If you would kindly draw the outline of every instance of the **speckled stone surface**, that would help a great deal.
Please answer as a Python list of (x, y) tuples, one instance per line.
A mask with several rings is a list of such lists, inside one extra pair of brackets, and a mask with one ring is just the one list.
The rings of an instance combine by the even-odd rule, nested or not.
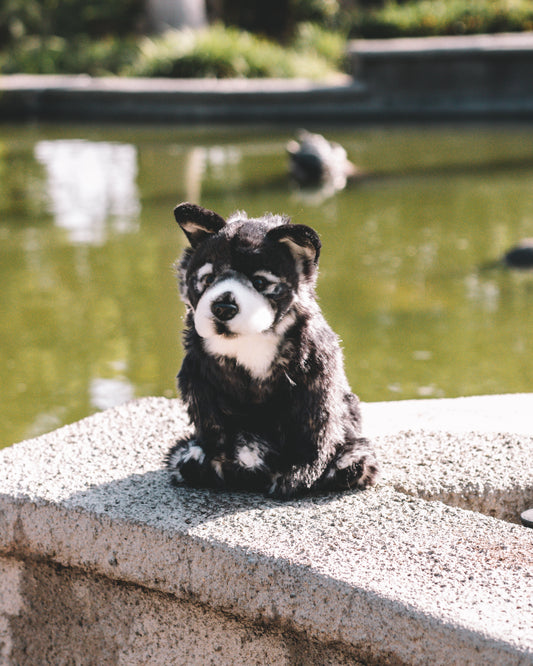
[(520, 524), (520, 513), (533, 505), (533, 394), (507, 394), (453, 399), (400, 401), (384, 403), (368, 403), (363, 405), (366, 433), (374, 438), (384, 464), (382, 483), (408, 494), (428, 499), (433, 499)]
[[(464, 415), (469, 429), (423, 430), (444, 411), (453, 419), (454, 407), (449, 401), (420, 401), (418, 418), (414, 418), (415, 405), (396, 403), (363, 406), (369, 433), (377, 439), (384, 469), (380, 486), (368, 492), (318, 496), (285, 504), (258, 496), (171, 488), (161, 463), (165, 450), (186, 425), (179, 401), (156, 398), (140, 399), (0, 452), (0, 553), (6, 566), (0, 569), (0, 600), (0, 654), (7, 663), (20, 647), (20, 627), (30, 600), (24, 598), (24, 568), (39, 560), (118, 583), (131, 583), (144, 590), (201, 605), (210, 612), (230, 614), (240, 622), (290, 631), (323, 645), (332, 643), (367, 662), (425, 664), (533, 664), (533, 530), (511, 523), (533, 497), (533, 474), (522, 458), (533, 446), (528, 434), (514, 433), (502, 415), (502, 433), (494, 432), (483, 417), (494, 413), (496, 397), (471, 399), (469, 419), (463, 402), (457, 402), (455, 411)], [(515, 403), (531, 408), (531, 397), (502, 397), (502, 414)], [(218, 654), (218, 663), (233, 663), (229, 653)], [(131, 655), (132, 646), (125, 640), (121, 653)], [(151, 618), (152, 624), (165, 621), (162, 613)]]

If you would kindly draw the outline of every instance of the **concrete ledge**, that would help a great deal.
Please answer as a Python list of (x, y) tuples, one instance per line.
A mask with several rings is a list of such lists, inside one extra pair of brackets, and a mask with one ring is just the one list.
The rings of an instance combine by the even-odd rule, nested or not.
[(519, 514), (533, 504), (533, 428), (530, 423), (533, 412), (533, 393), (434, 400), (414, 400), (365, 404), (364, 409), (366, 432), (375, 438), (383, 459), (387, 461), (381, 483), (390, 485), (399, 491), (422, 498), (442, 501), (448, 504), (483, 513), (506, 521), (519, 523)]
[(441, 55), (445, 58), (453, 59), (457, 56), (470, 55), (496, 54), (501, 55), (530, 55), (533, 47), (533, 32), (524, 32), (522, 33), (507, 33), (407, 38), (352, 40), (350, 48), (362, 54), (368, 55), (372, 54), (376, 58), (388, 59), (392, 56), (401, 57), (432, 57), (437, 54)]
[(428, 116), (508, 116), (514, 114), (529, 117), (533, 109), (533, 33), (506, 34), (394, 39), (386, 40), (356, 40), (351, 42), (348, 49), (352, 64), (352, 74), (367, 86), (367, 111), (373, 110), (378, 114), (408, 117), (412, 114)]
[(15, 75), (0, 77), (0, 119), (56, 119), (187, 122), (238, 122), (249, 121), (260, 122), (318, 120), (326, 118), (343, 119), (351, 117), (354, 106), (364, 93), (364, 86), (347, 76), (340, 75), (328, 81), (318, 82), (305, 79), (232, 79), (228, 80), (206, 79), (161, 79), (93, 78), (86, 76), (42, 76)]
[[(253, 495), (172, 489), (160, 464), (164, 451), (186, 425), (180, 401), (155, 398), (135, 401), (0, 452), (0, 664), (62, 663), (61, 654), (80, 664), (89, 653), (96, 663), (198, 663), (198, 654), (203, 663), (265, 663), (264, 654), (275, 655), (275, 663), (346, 663), (533, 664), (533, 638), (529, 629), (533, 608), (533, 530), (436, 500), (432, 497), (511, 517), (533, 500), (533, 472), (520, 456), (532, 449), (531, 437), (483, 433), (483, 418), (476, 436), (454, 432), (391, 433), (393, 419), (399, 426), (401, 403), (365, 405), (370, 432), (378, 436), (377, 417), (386, 427), (378, 438), (386, 475), (374, 491), (314, 497), (284, 504)], [(429, 421), (451, 408), (450, 401), (426, 401)], [(489, 411), (482, 397), (471, 402), (471, 428), (476, 428), (476, 416)], [(425, 422), (411, 419), (414, 402), (407, 402), (405, 414), (414, 430)], [(531, 408), (533, 396), (516, 396), (516, 404)], [(500, 510), (491, 489), (511, 504)], [(501, 474), (494, 474), (494, 459), (501, 462)], [(415, 474), (422, 460), (425, 474)]]

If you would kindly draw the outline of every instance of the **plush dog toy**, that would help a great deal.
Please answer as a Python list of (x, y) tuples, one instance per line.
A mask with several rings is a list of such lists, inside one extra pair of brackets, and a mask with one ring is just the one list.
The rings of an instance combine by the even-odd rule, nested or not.
[(184, 338), (185, 355), (177, 382), (195, 432), (175, 444), (166, 458), (173, 482), (195, 486), (257, 491), (285, 499), (314, 490), (364, 488), (374, 483), (379, 469), (370, 442), (361, 435), (359, 400), (350, 390), (344, 371), (342, 353), (337, 338), (325, 320), (316, 301), (315, 286), (321, 242), (316, 232), (308, 226), (290, 223), (289, 218), (269, 214), (257, 219), (250, 219), (239, 211), (226, 221), (216, 213), (187, 202), (176, 206), (174, 216), (190, 242), (177, 266), (181, 294), (187, 308)]

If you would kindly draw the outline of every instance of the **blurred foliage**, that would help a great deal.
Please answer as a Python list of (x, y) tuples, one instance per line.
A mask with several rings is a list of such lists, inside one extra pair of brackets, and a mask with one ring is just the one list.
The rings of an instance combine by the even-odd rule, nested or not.
[(478, 0), (471, 2), (464, 0), (409, 0), (405, 2), (390, 0), (382, 8), (354, 13), (350, 33), (352, 37), (375, 38), (392, 38), (396, 37), (471, 34), (509, 32), (533, 30), (533, 3), (529, 0)]
[[(317, 25), (303, 24), (300, 19), (320, 19), (338, 12), (338, 0), (289, 0), (294, 12), (290, 15), (299, 21), (294, 28), (294, 38), (286, 49), (274, 41), (230, 26), (226, 28), (218, 21), (204, 31), (181, 30), (150, 38), (138, 34), (142, 26), (144, 0), (32, 0), (0, 0), (0, 43), (6, 46), (0, 49), (0, 73), (56, 74), (123, 75), (189, 77), (291, 77), (298, 76), (320, 78), (334, 72), (343, 58), (344, 38)], [(263, 4), (246, 3), (246, 13), (256, 14), (260, 22)], [(271, 16), (274, 6), (267, 6), (268, 12)], [(76, 38), (76, 48), (72, 47), (72, 38)]]
[(131, 34), (138, 30), (141, 23), (145, 0), (71, 0), (0, 0), (0, 43), (15, 42), (31, 35), (70, 37), (81, 35), (87, 35), (91, 37), (100, 37), (108, 35), (122, 36)]
[(344, 34), (337, 31), (329, 30), (316, 23), (309, 22), (299, 23), (293, 43), (295, 48), (304, 51), (314, 52), (327, 60), (333, 65), (341, 65), (345, 56), (346, 40)]
[(314, 78), (324, 77), (333, 72), (343, 53), (343, 40), (337, 40), (335, 35), (329, 36), (319, 29), (309, 30), (307, 35), (301, 33), (297, 45), (291, 48), (283, 48), (271, 41), (238, 29), (216, 24), (204, 30), (192, 30), (170, 31), (159, 37), (145, 38), (141, 43), (137, 61), (124, 72), (134, 76), (197, 77), (289, 77), (300, 76)]
[(222, 0), (219, 4), (219, 18), (227, 24), (255, 33), (286, 42), (292, 39), (297, 30), (297, 25), (302, 22), (314, 22), (330, 28), (335, 27), (341, 14), (341, 7), (338, 0), (270, 0), (266, 2), (253, 3), (248, 0)]
[(248, 0), (207, 0), (212, 27), (199, 31), (181, 30), (150, 38), (142, 35), (144, 0), (0, 0), (0, 73), (119, 75), (188, 77), (323, 77), (342, 68), (346, 37), (377, 38), (533, 30), (533, 2), (529, 0), (398, 0), (272, 0), (253, 4)]
[(41, 38), (30, 36), (20, 40), (8, 49), (0, 53), (0, 73), (7, 74), (19, 73), (34, 74), (88, 74), (92, 76), (100, 76), (117, 74), (134, 62), (138, 53), (137, 41), (132, 38), (116, 38), (110, 37), (94, 40), (85, 36), (77, 37), (75, 50), (66, 38), (55, 36)]

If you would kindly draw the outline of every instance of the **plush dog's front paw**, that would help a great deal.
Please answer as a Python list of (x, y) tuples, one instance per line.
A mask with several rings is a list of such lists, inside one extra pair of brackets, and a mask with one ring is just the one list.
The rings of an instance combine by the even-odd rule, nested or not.
[(357, 441), (346, 444), (329, 465), (319, 482), (319, 487), (325, 489), (364, 489), (375, 484), (379, 475), (379, 464), (367, 439), (361, 439)]
[(208, 459), (200, 443), (195, 439), (188, 440), (178, 440), (168, 453), (166, 461), (168, 470), (170, 471), (172, 483), (177, 484), (185, 483), (194, 487), (218, 487), (221, 483), (221, 479), (216, 470), (217, 465), (214, 461)]
[(277, 474), (272, 477), (270, 486), (267, 493), (272, 498), (286, 501), (304, 494), (310, 489), (293, 475), (289, 474)]
[(340, 489), (365, 489), (375, 484), (379, 475), (379, 466), (375, 457), (370, 451), (361, 455), (356, 462), (345, 468), (337, 468), (334, 475), (334, 486)]

